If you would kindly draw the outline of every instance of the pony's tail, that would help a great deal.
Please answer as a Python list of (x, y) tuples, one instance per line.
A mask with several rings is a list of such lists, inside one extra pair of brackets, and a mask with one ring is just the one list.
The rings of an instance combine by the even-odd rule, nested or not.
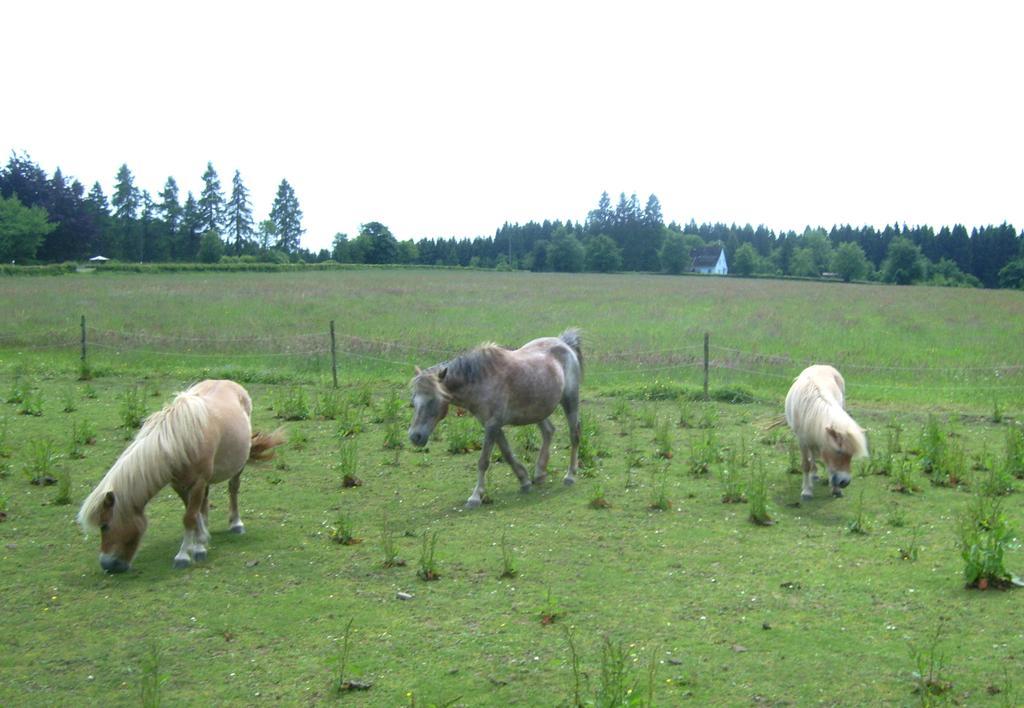
[(562, 341), (570, 347), (575, 353), (580, 366), (581, 374), (583, 370), (584, 360), (581, 345), (581, 331), (577, 328), (573, 327), (564, 331), (559, 337)]
[(249, 456), (249, 461), (259, 461), (272, 459), (274, 456), (273, 448), (286, 442), (287, 438), (283, 427), (279, 427), (270, 434), (258, 433), (253, 433), (251, 441)]

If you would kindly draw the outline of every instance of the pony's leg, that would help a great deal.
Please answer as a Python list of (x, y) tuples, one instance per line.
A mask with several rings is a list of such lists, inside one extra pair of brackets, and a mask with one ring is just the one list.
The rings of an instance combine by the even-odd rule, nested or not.
[(571, 395), (564, 396), (562, 402), (568, 422), (571, 445), (569, 468), (563, 482), (567, 485), (574, 485), (578, 464), (578, 455), (581, 433), (579, 414), (579, 406), (578, 391), (574, 391)]
[(485, 434), (480, 457), (478, 461), (478, 478), (477, 483), (471, 495), (465, 504), (466, 508), (475, 508), (481, 506), (485, 492), (485, 475), (490, 463), (490, 459), (495, 440), (492, 428), (485, 427)]
[(542, 441), (535, 468), (535, 473), (533, 481), (534, 484), (540, 484), (546, 481), (547, 473), (547, 466), (549, 461), (550, 451), (550, 446), (555, 428), (550, 419), (545, 419), (537, 424), (541, 434)]
[(237, 475), (229, 480), (228, 488), (229, 494), (229, 529), (231, 533), (241, 534), (245, 533), (245, 528), (243, 523), (240, 518), (238, 503), (238, 494), (240, 486), (241, 470)]
[(522, 492), (529, 492), (533, 487), (526, 469), (519, 460), (515, 457), (507, 440), (501, 428), (497, 428), (494, 434), (494, 439), (497, 443), (505, 460), (509, 463), (520, 483)]
[(204, 496), (201, 511), (197, 518), (198, 527), (198, 531), (197, 535), (198, 543), (204, 546), (210, 542), (209, 521), (209, 486), (207, 486)]
[(199, 542), (199, 534), (201, 509), (207, 486), (205, 481), (200, 480), (195, 483), (188, 493), (183, 523), (185, 529), (181, 548), (174, 559), (174, 568), (184, 568), (190, 566), (193, 560), (205, 560), (206, 554), (205, 545)]
[(808, 501), (813, 499), (813, 485), (815, 478), (816, 465), (809, 449), (801, 446), (801, 452), (803, 475), (803, 481), (801, 495), (801, 500)]

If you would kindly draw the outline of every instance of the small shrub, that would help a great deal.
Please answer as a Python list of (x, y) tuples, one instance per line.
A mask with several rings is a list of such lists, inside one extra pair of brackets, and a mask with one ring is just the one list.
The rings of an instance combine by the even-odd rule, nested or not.
[(29, 389), (25, 392), (18, 409), (19, 414), (35, 417), (41, 417), (43, 414), (43, 395), (41, 391), (37, 389)]
[(436, 556), (435, 555), (438, 535), (438, 531), (423, 534), (422, 545), (417, 576), (425, 581), (433, 581), (437, 580), (441, 577), (437, 572)]
[(1024, 428), (1019, 425), (1013, 425), (1007, 429), (1005, 448), (1005, 453), (1004, 464), (1007, 472), (1017, 478), (1024, 479)]
[(356, 440), (343, 438), (339, 448), (338, 459), (336, 463), (336, 467), (341, 474), (343, 486), (349, 487), (354, 486), (360, 486), (361, 482), (357, 484), (358, 478), (356, 475), (358, 464), (358, 445)]
[(87, 399), (94, 400), (98, 398), (98, 394), (95, 388), (90, 384), (85, 384), (82, 388), (82, 396)]
[(940, 457), (934, 461), (931, 471), (931, 483), (936, 486), (954, 488), (961, 486), (965, 482), (964, 477), (967, 469), (966, 456), (962, 446), (955, 438), (950, 438), (943, 446)]
[(645, 428), (652, 429), (655, 427), (657, 420), (656, 412), (651, 408), (646, 406), (641, 409), (637, 417), (640, 427)]
[(871, 532), (868, 523), (864, 506), (864, 501), (865, 487), (861, 486), (858, 496), (854, 518), (848, 526), (848, 531), (853, 534), (866, 535)]
[(343, 545), (354, 545), (361, 543), (361, 539), (355, 537), (351, 519), (347, 514), (341, 513), (337, 517), (335, 523), (330, 527), (329, 534), (329, 538), (334, 542)]
[(667, 511), (671, 509), (672, 504), (668, 497), (667, 488), (667, 480), (669, 467), (667, 462), (658, 473), (652, 471), (651, 476), (651, 484), (652, 494), (649, 505), (649, 509), (660, 511)]
[(339, 653), (332, 685), (335, 694), (339, 696), (350, 691), (371, 689), (372, 684), (348, 676), (349, 668), (348, 660), (350, 651), (353, 619), (350, 619), (346, 625), (342, 638), (341, 649)]
[(682, 397), (678, 399), (678, 412), (677, 425), (681, 428), (691, 428), (695, 426), (696, 418), (692, 401)]
[(990, 496), (1004, 496), (1015, 492), (1014, 477), (1010, 473), (1004, 460), (995, 461), (989, 456), (985, 456), (982, 466), (982, 470), (979, 474), (981, 480), (976, 480), (976, 485), (979, 493)]
[(77, 410), (77, 406), (74, 388), (69, 386), (64, 389), (62, 396), (62, 411), (66, 413), (70, 413)]
[(890, 506), (890, 511), (887, 520), (888, 525), (894, 528), (903, 528), (906, 524), (906, 514), (902, 507), (898, 504), (894, 503)]
[(517, 575), (517, 571), (514, 565), (513, 548), (507, 539), (507, 534), (503, 532), (501, 540), (502, 566), (502, 571), (499, 578), (512, 578)]
[(159, 648), (155, 642), (151, 642), (148, 647), (146, 655), (142, 658), (140, 669), (140, 702), (143, 708), (156, 708), (161, 705), (162, 700), (161, 695), (163, 687), (169, 677), (160, 671), (161, 659)]
[(673, 443), (669, 419), (663, 419), (656, 425), (654, 439), (656, 447), (656, 453), (659, 457), (670, 460), (673, 456)]
[(1014, 543), (1013, 532), (1003, 513), (1002, 498), (977, 494), (959, 520), (958, 539), (964, 566), (964, 577), (966, 586), (983, 590), (992, 587), (1003, 589), (1014, 586), (1016, 580), (1004, 567), (1004, 552)]
[(913, 562), (918, 560), (919, 552), (919, 542), (920, 526), (915, 526), (911, 531), (908, 541), (905, 546), (899, 547), (898, 552), (901, 559)]
[[(536, 426), (529, 425), (514, 427), (513, 440), (520, 453), (527, 453), (539, 451), (539, 434)], [(582, 447), (582, 438), (581, 440), (581, 449)]]
[(626, 398), (620, 397), (615, 399), (612, 409), (611, 417), (615, 420), (621, 423), (625, 421), (631, 421), (633, 416), (629, 402)]
[(120, 412), (122, 426), (125, 430), (126, 439), (132, 437), (136, 429), (140, 427), (145, 417), (145, 410), (142, 398), (137, 387), (133, 386), (125, 390), (122, 398)]
[(719, 418), (718, 409), (708, 402), (701, 404), (701, 410), (699, 418), (697, 422), (697, 427), (703, 429), (708, 430), (718, 427)]
[(759, 460), (750, 473), (747, 489), (747, 495), (749, 503), (749, 519), (756, 525), (766, 526), (774, 524), (774, 520), (770, 516), (767, 507), (768, 491), (767, 474)]
[(940, 466), (945, 455), (947, 435), (933, 415), (929, 415), (922, 432), (920, 447), (920, 452), (922, 471), (926, 474), (932, 474), (938, 466)]
[(11, 456), (11, 451), (8, 419), (5, 416), (0, 419), (0, 458), (7, 458)]
[(402, 402), (395, 389), (391, 389), (381, 405), (380, 410), (375, 421), (377, 423), (385, 423), (398, 420), (402, 406)]
[(913, 473), (913, 465), (911, 461), (905, 457), (899, 459), (894, 466), (890, 488), (893, 491), (905, 494), (911, 494), (922, 490), (915, 480)]
[(397, 552), (396, 535), (395, 530), (386, 514), (382, 517), (380, 541), (383, 558), (383, 566), (386, 568), (404, 566), (405, 562), (397, 557)]
[(314, 412), (317, 417), (326, 420), (335, 420), (338, 416), (343, 406), (343, 402), (341, 397), (337, 390), (332, 389), (319, 392), (314, 408)]
[(304, 390), (300, 387), (296, 386), (291, 388), (279, 397), (275, 403), (275, 413), (276, 417), (289, 421), (297, 421), (310, 419), (310, 411)]
[(71, 503), (71, 475), (70, 470), (62, 466), (57, 473), (57, 492), (54, 500), (54, 504), (59, 505), (67, 505)]
[(371, 407), (372, 403), (372, 390), (368, 384), (365, 383), (351, 393), (350, 397), (350, 401), (353, 405), (365, 408)]
[(995, 424), (1001, 424), (1004, 418), (1002, 408), (998, 399), (993, 399), (993, 409), (991, 417), (991, 422)]
[(610, 502), (605, 497), (605, 491), (603, 485), (598, 485), (595, 490), (588, 504), (591, 508), (598, 509), (605, 509), (611, 506)]
[(44, 486), (52, 484), (57, 481), (53, 474), (54, 466), (59, 457), (55, 450), (53, 442), (48, 438), (30, 440), (28, 445), (29, 455), (29, 460), (24, 472), (29, 482), (36, 485)]
[(546, 589), (545, 600), (540, 610), (540, 621), (542, 625), (549, 625), (554, 623), (562, 614), (561, 610), (556, 599), (552, 593), (549, 585)]
[(933, 699), (942, 697), (952, 689), (952, 683), (945, 677), (946, 659), (940, 648), (944, 627), (944, 619), (940, 618), (935, 632), (928, 640), (925, 646), (921, 648), (911, 644), (910, 648), (911, 656), (914, 666), (913, 678), (915, 683), (914, 690), (920, 697), (923, 705), (930, 705)]
[(384, 432), (383, 448), (388, 450), (399, 451), (404, 447), (404, 431), (401, 421), (396, 417), (385, 421)]
[(799, 445), (792, 437), (787, 444), (787, 474), (802, 474), (803, 470), (800, 455)]
[(703, 476), (710, 473), (712, 465), (720, 461), (720, 456), (714, 432), (709, 429), (703, 431), (698, 438), (691, 440), (688, 468), (690, 473), (695, 476)]
[(744, 484), (738, 467), (734, 465), (726, 465), (721, 468), (719, 475), (719, 479), (722, 487), (722, 502), (726, 504), (731, 504), (746, 503), (747, 499), (744, 493)]
[(578, 461), (582, 476), (590, 476), (597, 465), (597, 460), (608, 455), (608, 450), (604, 447), (600, 426), (595, 416), (585, 416), (581, 421), (580, 443), (578, 453)]
[(480, 449), (481, 441), (480, 431), (475, 419), (469, 416), (450, 415), (445, 420), (445, 436), (448, 452), (452, 454), (460, 454), (467, 453)]
[(23, 379), (21, 373), (16, 373), (13, 380), (7, 396), (5, 402), (9, 404), (20, 405), (24, 400), (30, 388)]
[(338, 423), (338, 435), (342, 437), (352, 437), (363, 431), (361, 412), (361, 409), (355, 407), (349, 402), (344, 402), (340, 407), (336, 414), (336, 419)]

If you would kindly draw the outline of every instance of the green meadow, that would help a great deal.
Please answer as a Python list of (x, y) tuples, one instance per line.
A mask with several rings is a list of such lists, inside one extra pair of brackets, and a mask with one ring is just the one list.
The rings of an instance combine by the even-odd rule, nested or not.
[[(0, 705), (347, 704), (373, 706), (489, 705), (1020, 704), (1024, 699), (1024, 611), (1017, 591), (965, 587), (962, 529), (980, 503), (1012, 531), (999, 548), (1009, 573), (1024, 573), (1021, 528), (1024, 294), (1012, 292), (723, 278), (370, 269), (319, 273), (105, 274), (0, 279), (0, 552), (5, 610), (0, 616)], [(76, 509), (134, 434), (133, 418), (154, 411), (194, 380), (210, 376), (236, 378), (253, 394), (255, 429), (285, 426), (291, 439), (275, 459), (246, 469), (240, 499), (246, 535), (227, 533), (227, 489), (212, 489), (210, 559), (181, 572), (170, 567), (182, 533), (180, 501), (166, 488), (148, 506), (150, 525), (130, 573), (104, 576), (97, 561), (98, 539), (75, 526)], [(422, 452), (407, 445), (407, 386), (414, 365), (430, 365), (486, 340), (512, 346), (573, 326), (584, 329), (584, 469), (575, 487), (561, 485), (569, 442), (558, 412), (549, 483), (525, 495), (497, 455), (488, 476), (489, 505), (463, 510), (474, 481), (480, 428), (467, 417), (449, 416)], [(859, 464), (844, 498), (832, 499), (823, 485), (802, 504), (790, 432), (777, 423), (787, 387), (803, 367), (831, 362), (845, 375), (849, 412), (868, 431), (873, 457)], [(514, 451), (532, 464), (540, 436), (532, 428), (509, 431)], [(338, 387), (332, 381), (330, 322), (334, 320)], [(708, 399), (704, 400), (704, 333), (709, 334)], [(81, 362), (81, 316), (86, 318), (86, 361)]]

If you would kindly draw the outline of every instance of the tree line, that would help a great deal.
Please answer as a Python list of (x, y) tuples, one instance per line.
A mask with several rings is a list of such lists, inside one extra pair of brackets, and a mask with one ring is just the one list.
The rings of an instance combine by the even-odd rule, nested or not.
[(960, 224), (938, 228), (894, 224), (883, 227), (841, 225), (775, 232), (763, 226), (664, 222), (660, 201), (653, 193), (642, 205), (636, 194), (621, 193), (615, 205), (605, 191), (583, 221), (560, 220), (501, 225), (491, 237), (397, 239), (380, 221), (363, 224), (354, 239), (337, 232), (331, 247), (315, 253), (301, 247), (302, 213), (297, 197), (286, 179), (281, 182), (268, 217), (256, 224), (247, 190), (237, 169), (226, 196), (214, 166), (208, 162), (198, 198), (189, 191), (183, 201), (173, 176), (155, 198), (137, 187), (127, 164), (119, 169), (109, 201), (98, 182), (87, 192), (79, 181), (63, 177), (59, 168), (51, 177), (27, 156), (13, 154), (0, 173), (0, 261), (21, 263), (75, 261), (99, 254), (115, 259), (146, 262), (239, 260), (417, 264), (567, 272), (636, 271), (678, 273), (689, 270), (695, 250), (707, 246), (723, 247), (731, 274), (867, 280), (903, 284), (921, 283), (974, 287), (1024, 287), (1024, 241), (1011, 224), (967, 228)]
[(192, 261), (215, 262), (224, 257), (279, 257), (287, 262), (290, 254), (300, 254), (299, 241), (304, 232), (301, 207), (289, 182), (282, 178), (268, 217), (256, 224), (248, 191), (237, 169), (231, 183), (230, 194), (226, 194), (211, 162), (202, 175), (203, 189), (197, 197), (189, 190), (183, 200), (176, 179), (170, 176), (156, 197), (136, 186), (134, 176), (126, 164), (119, 167), (109, 199), (98, 181), (88, 191), (78, 179), (64, 177), (59, 167), (51, 177), (26, 155), (13, 154), (0, 172), (0, 261), (24, 263), (78, 261), (98, 255), (117, 260), (139, 262)]

